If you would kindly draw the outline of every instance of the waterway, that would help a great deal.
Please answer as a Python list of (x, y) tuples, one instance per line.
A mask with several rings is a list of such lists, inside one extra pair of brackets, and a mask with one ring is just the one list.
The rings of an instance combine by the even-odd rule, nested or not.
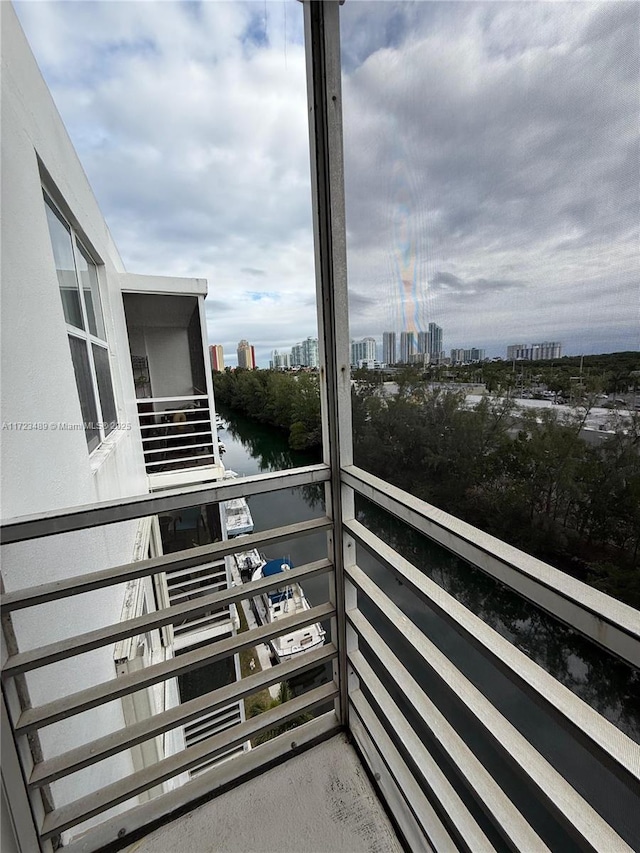
[[(640, 742), (640, 674), (606, 653), (480, 572), (362, 500), (357, 505), (358, 518), (434, 581), (631, 738), (630, 748), (637, 749)], [(640, 849), (640, 821), (634, 794), (549, 713), (538, 705), (441, 616), (415, 596), (369, 554), (359, 548), (358, 563), (425, 634), (434, 647), (444, 653), (466, 677), (535, 748), (613, 825), (634, 849)], [(467, 715), (456, 695), (416, 654), (383, 613), (364, 600), (358, 605), (439, 709), (464, 736), (465, 742), (505, 789), (551, 848), (568, 851), (580, 849), (551, 813), (534, 800), (508, 754)], [(222, 409), (229, 425), (220, 435), (227, 448), (223, 463), (241, 475), (299, 467), (320, 461), (317, 453), (293, 452), (288, 446), (285, 434)], [(256, 532), (324, 514), (323, 487), (309, 487), (250, 497), (249, 501)], [(387, 689), (401, 706), (498, 850), (505, 845), (456, 778), (436, 739), (390, 683)], [(288, 542), (284, 553), (281, 545), (265, 549), (266, 557), (288, 556), (295, 566), (326, 556), (326, 536), (319, 534)], [(310, 579), (303, 585), (311, 605), (327, 601), (327, 577)]]

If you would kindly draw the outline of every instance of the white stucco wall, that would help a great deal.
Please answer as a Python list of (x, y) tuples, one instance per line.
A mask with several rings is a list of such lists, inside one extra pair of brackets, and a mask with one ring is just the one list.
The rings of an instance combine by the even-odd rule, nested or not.
[[(1, 324), (2, 380), (0, 387), (0, 414), (4, 427), (0, 433), (0, 460), (2, 468), (1, 515), (8, 518), (148, 492), (136, 412), (134, 389), (120, 283), (125, 271), (86, 177), (9, 3), (0, 3), (2, 38), (1, 102), (2, 140)], [(132, 428), (117, 430), (90, 456), (83, 430), (63, 430), (50, 425), (83, 422), (44, 207), (38, 158), (46, 171), (46, 186), (99, 264), (100, 287), (119, 422)], [(138, 522), (129, 523), (2, 548), (2, 579), (8, 591), (121, 564), (131, 561)], [(13, 622), (21, 651), (120, 620), (124, 588), (115, 587), (16, 614)], [(29, 675), (28, 684), (34, 706), (115, 677), (112, 645)], [(116, 701), (42, 730), (41, 741), (45, 758), (124, 726), (121, 702)], [(53, 785), (54, 805), (63, 805), (132, 771), (131, 756), (126, 752)], [(11, 428), (11, 423), (32, 425), (26, 428)]]
[(169, 397), (194, 394), (190, 360), (188, 334), (186, 329), (146, 328), (145, 337), (153, 397)]

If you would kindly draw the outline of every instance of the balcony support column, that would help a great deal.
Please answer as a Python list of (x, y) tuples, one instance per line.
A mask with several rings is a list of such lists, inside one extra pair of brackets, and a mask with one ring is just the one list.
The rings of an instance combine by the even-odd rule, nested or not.
[(311, 173), (320, 367), (320, 384), (324, 462), (331, 467), (331, 478), (326, 488), (327, 515), (333, 520), (333, 527), (328, 536), (329, 553), (335, 567), (335, 583), (332, 596), (337, 614), (334, 623), (334, 639), (339, 651), (336, 675), (340, 686), (338, 714), (343, 725), (348, 725), (348, 698), (349, 684), (346, 606), (355, 606), (355, 590), (345, 588), (344, 563), (355, 563), (355, 543), (344, 535), (342, 521), (354, 517), (354, 490), (341, 485), (341, 469), (352, 462), (351, 394), (346, 244), (339, 12), (339, 0), (305, 0), (304, 7)]

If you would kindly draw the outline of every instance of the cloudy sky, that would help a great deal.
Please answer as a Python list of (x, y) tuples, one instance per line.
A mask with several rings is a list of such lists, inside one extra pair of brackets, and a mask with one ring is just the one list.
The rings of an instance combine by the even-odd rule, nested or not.
[[(351, 324), (352, 337), (380, 336), (384, 329), (424, 329), (431, 320), (444, 327), (444, 347), (486, 347), (488, 355), (504, 355), (506, 344), (560, 340), (569, 354), (640, 348), (640, 149), (640, 4), (633, 2), (347, 2), (341, 9)], [(256, 347), (260, 367), (267, 365), (271, 348), (283, 350), (316, 331), (302, 9), (296, 0), (248, 2), (120, 2), (39, 0), (14, 4), (129, 271), (142, 273), (204, 277), (210, 281), (207, 308), (209, 341), (224, 344), (226, 363), (234, 365), (237, 340), (247, 337)]]

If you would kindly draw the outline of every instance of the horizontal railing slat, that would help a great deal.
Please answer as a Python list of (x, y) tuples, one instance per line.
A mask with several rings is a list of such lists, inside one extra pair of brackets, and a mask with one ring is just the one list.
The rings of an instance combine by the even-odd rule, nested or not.
[(168, 454), (172, 454), (182, 450), (193, 450), (199, 448), (212, 446), (212, 440), (210, 437), (209, 440), (202, 443), (193, 444), (193, 442), (189, 444), (177, 446), (171, 446), (155, 449), (147, 449), (143, 451), (145, 456), (154, 455), (163, 453)]
[[(430, 843), (430, 848), (436, 852), (465, 849), (456, 833), (456, 842), (452, 839), (453, 834), (445, 824), (450, 825), (452, 821), (447, 817), (441, 819), (397, 749), (360, 688), (349, 693), (351, 708), (349, 720), (351, 733), (363, 754), (370, 769), (375, 771), (380, 763), (387, 769), (396, 790), (385, 791), (385, 779), (381, 772), (376, 779), (386, 800), (394, 795), (401, 801), (391, 810), (406, 836), (411, 850), (421, 850)], [(403, 815), (405, 809), (409, 810), (413, 823), (417, 823), (417, 827), (407, 827)], [(413, 834), (419, 832), (425, 837), (412, 839), (409, 834), (413, 828)]]
[[(159, 435), (161, 436), (144, 437), (144, 444), (145, 446), (151, 443), (156, 443), (165, 441), (169, 438), (176, 437), (171, 435)], [(205, 431), (193, 432), (188, 434), (190, 438), (194, 438), (203, 436), (212, 437), (212, 430), (203, 430)]]
[[(176, 430), (170, 434), (174, 436), (177, 434), (180, 427), (184, 427), (185, 422), (190, 426), (197, 424), (211, 424), (211, 420), (207, 418), (205, 419), (184, 421), (164, 423), (153, 422), (148, 424), (144, 423), (139, 424), (141, 429), (153, 429), (160, 428), (170, 430)], [(150, 413), (147, 415), (140, 415), (140, 417), (154, 416), (168, 414), (171, 412), (158, 412), (156, 413)], [(145, 436), (144, 441), (148, 440)]]
[(332, 526), (331, 520), (324, 517), (300, 522), (290, 525), (244, 536), (240, 543), (233, 539), (176, 552), (147, 560), (142, 560), (121, 566), (74, 577), (4, 594), (0, 598), (0, 606), (5, 613), (106, 587), (142, 577), (184, 568), (195, 567), (204, 562), (209, 562), (237, 552), (239, 548), (244, 551), (327, 530)]
[[(574, 738), (585, 745), (590, 752), (596, 752), (607, 767), (640, 795), (640, 747), (615, 726), (483, 621), (385, 543), (357, 522), (347, 522), (345, 526), (357, 542), (375, 555), (378, 561), (397, 576), (408, 588), (450, 624), (467, 640), (484, 654), (512, 681), (539, 704)], [(367, 577), (358, 568), (351, 579), (357, 583)]]
[(137, 398), (136, 402), (139, 404), (160, 403), (177, 401), (178, 402), (184, 401), (209, 400), (209, 395), (181, 395), (179, 396), (147, 397)]
[(338, 693), (337, 686), (332, 682), (306, 693), (197, 744), (102, 788), (80, 799), (54, 810), (46, 815), (43, 822), (41, 837), (47, 839), (119, 804), (159, 784), (184, 772), (234, 746), (239, 745), (260, 733), (292, 719), (313, 708), (332, 700)]
[[(590, 851), (614, 850), (618, 853), (632, 853), (631, 849), (618, 834), (503, 715), (363, 572), (357, 571), (357, 585), (385, 615), (423, 661), (438, 677), (443, 685), (455, 696), (466, 713), (479, 724), (521, 778), (531, 786), (537, 800), (547, 804), (551, 812)], [(389, 677), (429, 727), (452, 761), (459, 748), (454, 741), (446, 748), (442, 732), (454, 730), (375, 630), (358, 610), (346, 614), (353, 627), (365, 640), (384, 667)], [(527, 823), (515, 807), (500, 800), (501, 790), (479, 761), (477, 766), (462, 775), (491, 818), (507, 839), (513, 836), (520, 821), (520, 829), (515, 836), (524, 841), (522, 822)], [(525, 851), (539, 848), (531, 845), (517, 848)], [(432, 721), (438, 722), (435, 729)]]
[(180, 725), (186, 725), (203, 715), (212, 713), (232, 702), (240, 700), (261, 690), (333, 660), (338, 652), (332, 643), (320, 648), (295, 657), (293, 660), (280, 664), (222, 687), (141, 721), (78, 747), (52, 759), (36, 764), (29, 780), (30, 787), (40, 787), (51, 782), (98, 762)]
[(63, 510), (59, 510), (0, 521), (0, 540), (6, 544), (134, 519), (161, 514), (198, 505), (222, 501), (328, 481), (330, 468), (323, 464), (304, 467), (234, 479), (226, 479), (210, 483), (167, 490), (157, 494), (128, 497)]
[(23, 711), (15, 726), (16, 732), (24, 732), (45, 726), (114, 700), (151, 685), (185, 673), (221, 659), (295, 629), (327, 619), (335, 615), (335, 607), (327, 603), (272, 623), (206, 645), (168, 660), (93, 686), (40, 706)]
[[(7, 660), (2, 670), (3, 677), (10, 677), (81, 654), (111, 643), (174, 623), (185, 618), (194, 617), (213, 609), (218, 609), (268, 591), (275, 586), (272, 576), (207, 595), (201, 596), (181, 604), (173, 604), (168, 608), (156, 611), (63, 640), (11, 656)], [(287, 581), (296, 581), (330, 572), (332, 568), (331, 562), (326, 559), (295, 568), (287, 572)], [(184, 595), (195, 595), (197, 589)]]
[(342, 470), (342, 481), (355, 491), (463, 559), (480, 569), (595, 642), (638, 668), (640, 664), (640, 621), (637, 610), (581, 582), (512, 546), (354, 466)]
[[(460, 736), (423, 692), (392, 652), (383, 649), (381, 658), (379, 654), (383, 645), (381, 641), (371, 648), (384, 666), (393, 660), (394, 673), (387, 671), (389, 679), (409, 690), (404, 695), (415, 704), (416, 710), (455, 769), (456, 773), (465, 783), (511, 849), (528, 853), (532, 850), (549, 853), (547, 847)], [(356, 671), (386, 718), (395, 720), (395, 731), (409, 755), (414, 759), (419, 770), (453, 828), (470, 851), (495, 849), (465, 806), (429, 751), (412, 728), (362, 653), (358, 651), (349, 657)], [(372, 632), (368, 623), (362, 616), (354, 626), (368, 642)], [(350, 612), (357, 617), (362, 614)]]
[(176, 455), (176, 457), (172, 459), (168, 459), (160, 461), (149, 461), (145, 460), (145, 467), (147, 470), (151, 468), (156, 468), (160, 466), (178, 465), (188, 461), (201, 461), (205, 459), (213, 459), (215, 454), (209, 453), (204, 453), (204, 454), (185, 456), (180, 456)]

